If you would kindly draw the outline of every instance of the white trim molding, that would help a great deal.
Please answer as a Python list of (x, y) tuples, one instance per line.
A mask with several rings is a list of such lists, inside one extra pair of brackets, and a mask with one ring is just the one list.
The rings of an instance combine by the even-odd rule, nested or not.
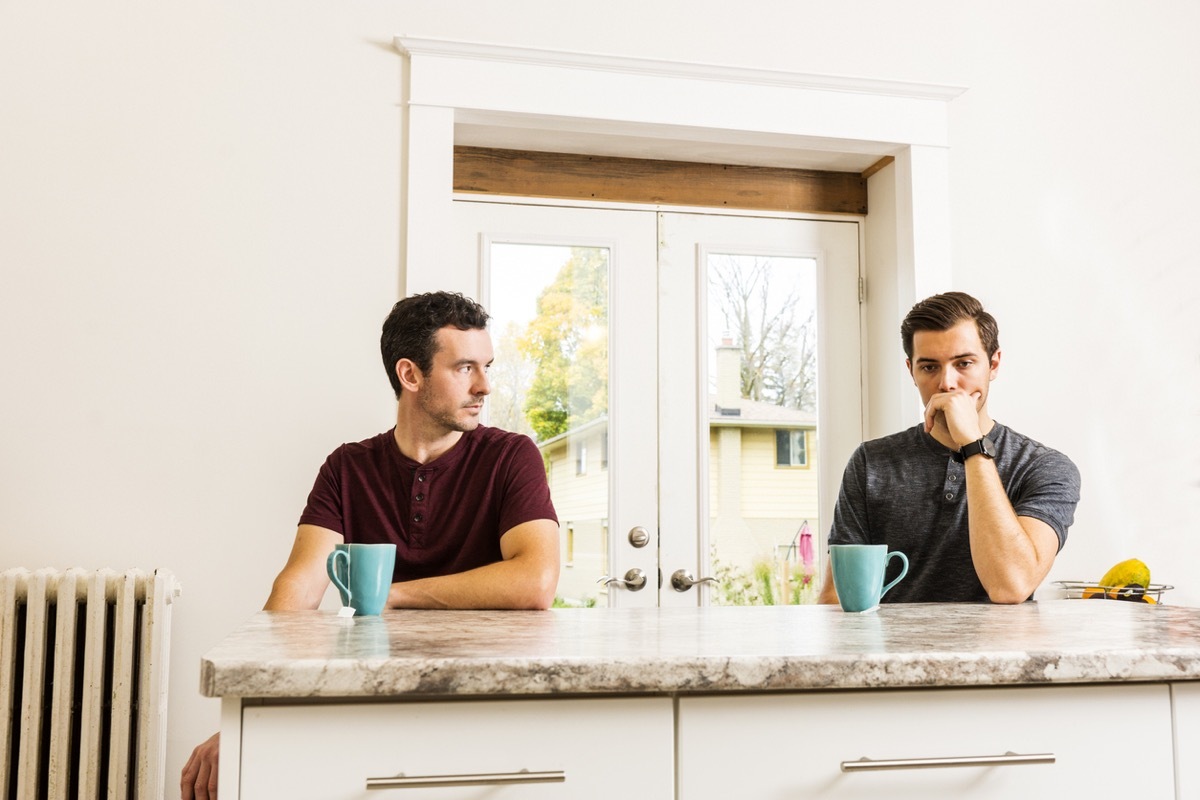
[[(839, 154), (854, 154), (858, 160), (892, 156), (896, 161), (869, 177), (863, 270), (868, 282), (863, 324), (872, 331), (895, 331), (904, 313), (921, 296), (951, 288), (948, 105), (966, 90), (960, 87), (633, 58), (399, 36), (394, 44), (406, 57), (402, 289), (407, 293), (445, 287), (479, 296), (477, 269), (409, 268), (412, 264), (438, 264), (452, 230), (453, 150), (457, 133), (502, 132), (507, 144), (525, 135), (540, 142), (583, 136), (605, 144), (602, 154), (638, 154), (633, 142), (701, 149), (731, 163), (750, 163), (737, 154), (817, 153), (834, 162)], [(904, 427), (917, 411), (912, 391), (900, 391), (895, 348), (868, 345), (864, 360), (865, 433), (872, 436)]]
[(620, 72), (636, 75), (723, 81), (894, 96), (913, 99), (952, 100), (965, 91), (964, 87), (771, 70), (583, 53), (426, 38), (397, 36), (394, 40), (395, 47), (407, 56), (437, 56), (488, 62), (508, 62), (553, 67), (572, 67), (585, 70)]
[(655, 126), (716, 131), (738, 130), (752, 137), (767, 135), (797, 137), (795, 144), (869, 142), (885, 156), (897, 145), (946, 146), (946, 102), (961, 94), (962, 88), (685, 63), (431, 40), (397, 38), (396, 45), (410, 58), (409, 106), (453, 108), (461, 120), (505, 119), (517, 114), (532, 126), (565, 120), (588, 120), (595, 131), (610, 126)]

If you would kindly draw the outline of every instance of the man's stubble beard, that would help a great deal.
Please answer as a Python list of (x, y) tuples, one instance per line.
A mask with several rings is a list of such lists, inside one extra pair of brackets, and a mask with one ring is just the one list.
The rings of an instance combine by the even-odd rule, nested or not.
[[(427, 396), (422, 396), (420, 400), (421, 408), (432, 421), (449, 431), (466, 433), (474, 430), (481, 424), (477, 416), (465, 422), (459, 418), (455, 413), (433, 408), (432, 404)], [(459, 407), (459, 409), (474, 405), (483, 401), (474, 400), (469, 403)]]

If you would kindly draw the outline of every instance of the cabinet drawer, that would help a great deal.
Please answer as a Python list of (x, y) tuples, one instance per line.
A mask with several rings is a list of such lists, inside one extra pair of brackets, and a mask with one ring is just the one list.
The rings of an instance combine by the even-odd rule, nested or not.
[[(242, 715), (241, 800), (276, 800), (283, 797), (327, 800), (395, 797), (411, 800), (546, 798), (610, 798), (621, 790), (641, 798), (668, 800), (674, 796), (673, 704), (666, 698), (588, 700), (506, 700), (500, 701), (245, 707)], [(402, 776), (409, 779), (421, 776), (487, 776), (481, 784), (366, 790), (368, 779)], [(564, 781), (549, 783), (506, 783), (524, 770), (530, 773), (562, 773)]]
[[(1170, 696), (1167, 685), (1091, 686), (848, 692), (681, 699), (679, 720), (680, 800), (741, 796), (765, 800), (810, 797), (854, 799), (956, 797), (988, 798), (1109, 796), (1129, 792), (1141, 797), (1174, 797)], [(913, 768), (844, 772), (842, 762), (999, 756), (1007, 754), (1053, 754), (1055, 763)]]

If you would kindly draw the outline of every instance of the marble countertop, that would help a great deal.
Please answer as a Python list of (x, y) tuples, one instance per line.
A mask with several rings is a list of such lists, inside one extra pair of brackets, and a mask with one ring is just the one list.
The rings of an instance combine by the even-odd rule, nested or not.
[(559, 609), (541, 612), (388, 610), (379, 617), (346, 619), (325, 611), (257, 613), (202, 659), (201, 690), (206, 695), (254, 698), (383, 697), (414, 699), (432, 697), (573, 694), (688, 693), (1187, 680), (1200, 680), (1200, 609), (1108, 601), (1063, 600), (1007, 606), (963, 604), (886, 605), (871, 614), (846, 614), (835, 606), (812, 606), (685, 609)]

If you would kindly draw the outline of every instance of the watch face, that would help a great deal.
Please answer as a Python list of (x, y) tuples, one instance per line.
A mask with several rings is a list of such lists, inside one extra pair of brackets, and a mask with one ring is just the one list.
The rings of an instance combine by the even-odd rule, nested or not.
[(981, 441), (982, 453), (991, 458), (995, 458), (997, 452), (994, 444), (990, 438), (985, 436)]

